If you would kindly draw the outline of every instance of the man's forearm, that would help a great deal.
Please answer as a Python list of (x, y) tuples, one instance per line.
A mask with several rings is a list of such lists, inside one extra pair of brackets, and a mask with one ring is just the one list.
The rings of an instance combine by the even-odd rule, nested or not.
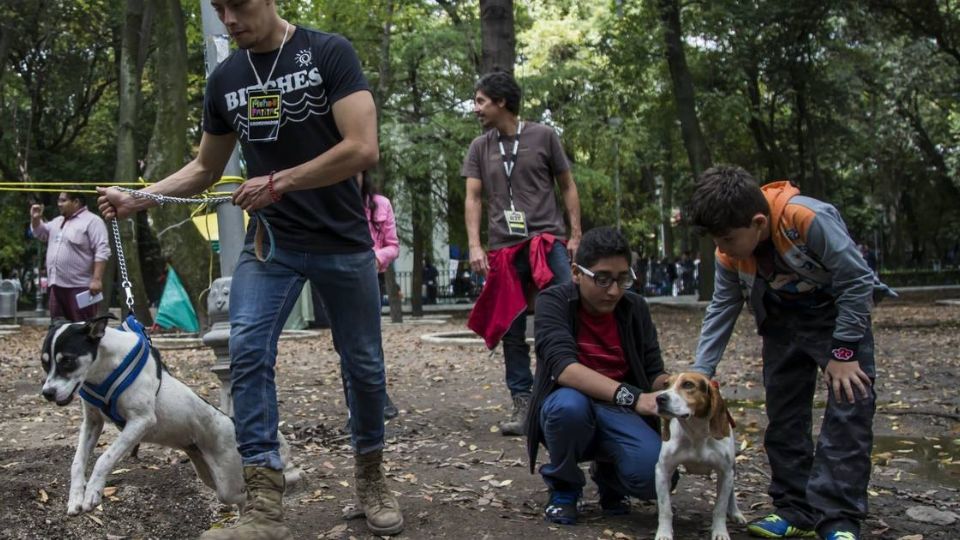
[(93, 279), (98, 281), (102, 281), (106, 265), (106, 261), (95, 261), (93, 269)]
[[(185, 166), (158, 182), (141, 190), (142, 192), (178, 197), (189, 197), (201, 193), (213, 185), (220, 176), (223, 171), (212, 171), (204, 168), (196, 157)], [(151, 199), (135, 198), (136, 211), (145, 210), (157, 206), (156, 202)]]
[(563, 187), (562, 191), (562, 195), (567, 212), (570, 225), (570, 229), (569, 233), (570, 237), (578, 237), (582, 236), (580, 206), (578, 193), (576, 185), (571, 178)]
[(480, 225), (482, 210), (479, 198), (468, 196), (465, 202), (465, 223), (467, 231), (468, 241), (468, 247), (481, 247), (480, 232)]
[(329, 186), (354, 177), (360, 172), (371, 169), (377, 165), (379, 158), (379, 152), (375, 145), (359, 141), (345, 139), (330, 149), (311, 160), (297, 166), (274, 173), (274, 184), (277, 191), (283, 193)]

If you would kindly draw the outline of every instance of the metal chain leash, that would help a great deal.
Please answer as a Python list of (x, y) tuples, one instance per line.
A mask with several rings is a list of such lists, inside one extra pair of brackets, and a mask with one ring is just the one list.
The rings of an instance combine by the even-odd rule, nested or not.
[(129, 311), (133, 312), (134, 302), (134, 298), (132, 290), (132, 286), (128, 276), (122, 244), (118, 221), (115, 217), (111, 222), (118, 259), (118, 264), (121, 276), (121, 287), (123, 287), (126, 297), (126, 304)]
[[(116, 186), (112, 186), (116, 189), (130, 194), (136, 199), (152, 199), (162, 206), (166, 203), (187, 204), (218, 204), (230, 202), (231, 196), (196, 198), (184, 198), (148, 193), (133, 189)], [(118, 219), (114, 218), (111, 223), (116, 248), (121, 279), (121, 286), (124, 290), (126, 298), (125, 302), (128, 308), (132, 313), (135, 301), (132, 289), (132, 285), (129, 279), (121, 238)]]
[(114, 189), (131, 194), (135, 199), (150, 199), (162, 206), (167, 203), (184, 204), (220, 204), (230, 202), (233, 198), (230, 196), (191, 198), (174, 197), (158, 194), (149, 193), (129, 188), (114, 186)]

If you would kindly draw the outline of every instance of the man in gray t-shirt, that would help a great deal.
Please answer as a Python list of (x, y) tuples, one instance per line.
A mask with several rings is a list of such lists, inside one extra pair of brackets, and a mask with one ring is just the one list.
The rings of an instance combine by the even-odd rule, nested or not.
[[(569, 164), (557, 134), (552, 127), (518, 119), (521, 91), (513, 76), (502, 72), (493, 72), (482, 77), (475, 86), (474, 112), (486, 131), (471, 143), (461, 171), (466, 180), (465, 214), (471, 269), (484, 277), (490, 269), (489, 259), (480, 241), (481, 202), (485, 197), (488, 220), (488, 243), (492, 253), (507, 248), (518, 249), (511, 259), (522, 289), (528, 292), (535, 289), (530, 261), (530, 240), (539, 235), (550, 234), (558, 240), (546, 254), (546, 261), (554, 276), (551, 285), (571, 280), (571, 262), (581, 238), (579, 198)], [(502, 336), (507, 382), (514, 404), (512, 418), (499, 426), (503, 435), (521, 435), (533, 383), (528, 346), (525, 341), (526, 317), (521, 313)], [(571, 225), (568, 233), (555, 192), (558, 185)], [(483, 294), (492, 293), (487, 286)]]

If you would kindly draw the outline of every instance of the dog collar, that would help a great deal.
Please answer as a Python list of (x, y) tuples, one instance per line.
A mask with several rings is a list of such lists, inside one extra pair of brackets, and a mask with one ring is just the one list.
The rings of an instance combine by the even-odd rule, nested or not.
[(138, 340), (137, 345), (127, 354), (123, 361), (104, 381), (99, 384), (84, 383), (79, 393), (82, 398), (92, 405), (98, 408), (116, 424), (122, 429), (126, 423), (125, 419), (118, 413), (118, 401), (120, 397), (132, 384), (139, 375), (149, 359), (151, 348), (149, 338), (145, 333), (144, 326), (130, 314), (121, 326), (121, 330), (136, 333)]

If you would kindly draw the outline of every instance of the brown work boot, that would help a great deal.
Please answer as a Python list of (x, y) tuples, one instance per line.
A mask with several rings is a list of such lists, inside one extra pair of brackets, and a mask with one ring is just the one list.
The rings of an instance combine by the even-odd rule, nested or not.
[(285, 485), (283, 471), (263, 467), (245, 466), (243, 471), (247, 495), (246, 502), (239, 520), (232, 527), (211, 529), (201, 535), (200, 540), (287, 540), (293, 538), (288, 529), (283, 523), (282, 501)]
[(376, 535), (384, 536), (398, 534), (403, 530), (404, 522), (398, 501), (387, 488), (382, 463), (382, 449), (377, 451), (361, 455), (355, 455), (355, 470), (356, 492), (358, 503), (358, 509), (363, 511), (368, 528)]
[(521, 436), (525, 434), (525, 424), (531, 398), (531, 394), (527, 393), (519, 393), (513, 396), (513, 411), (509, 420), (501, 423), (499, 427), (502, 435), (507, 436)]

